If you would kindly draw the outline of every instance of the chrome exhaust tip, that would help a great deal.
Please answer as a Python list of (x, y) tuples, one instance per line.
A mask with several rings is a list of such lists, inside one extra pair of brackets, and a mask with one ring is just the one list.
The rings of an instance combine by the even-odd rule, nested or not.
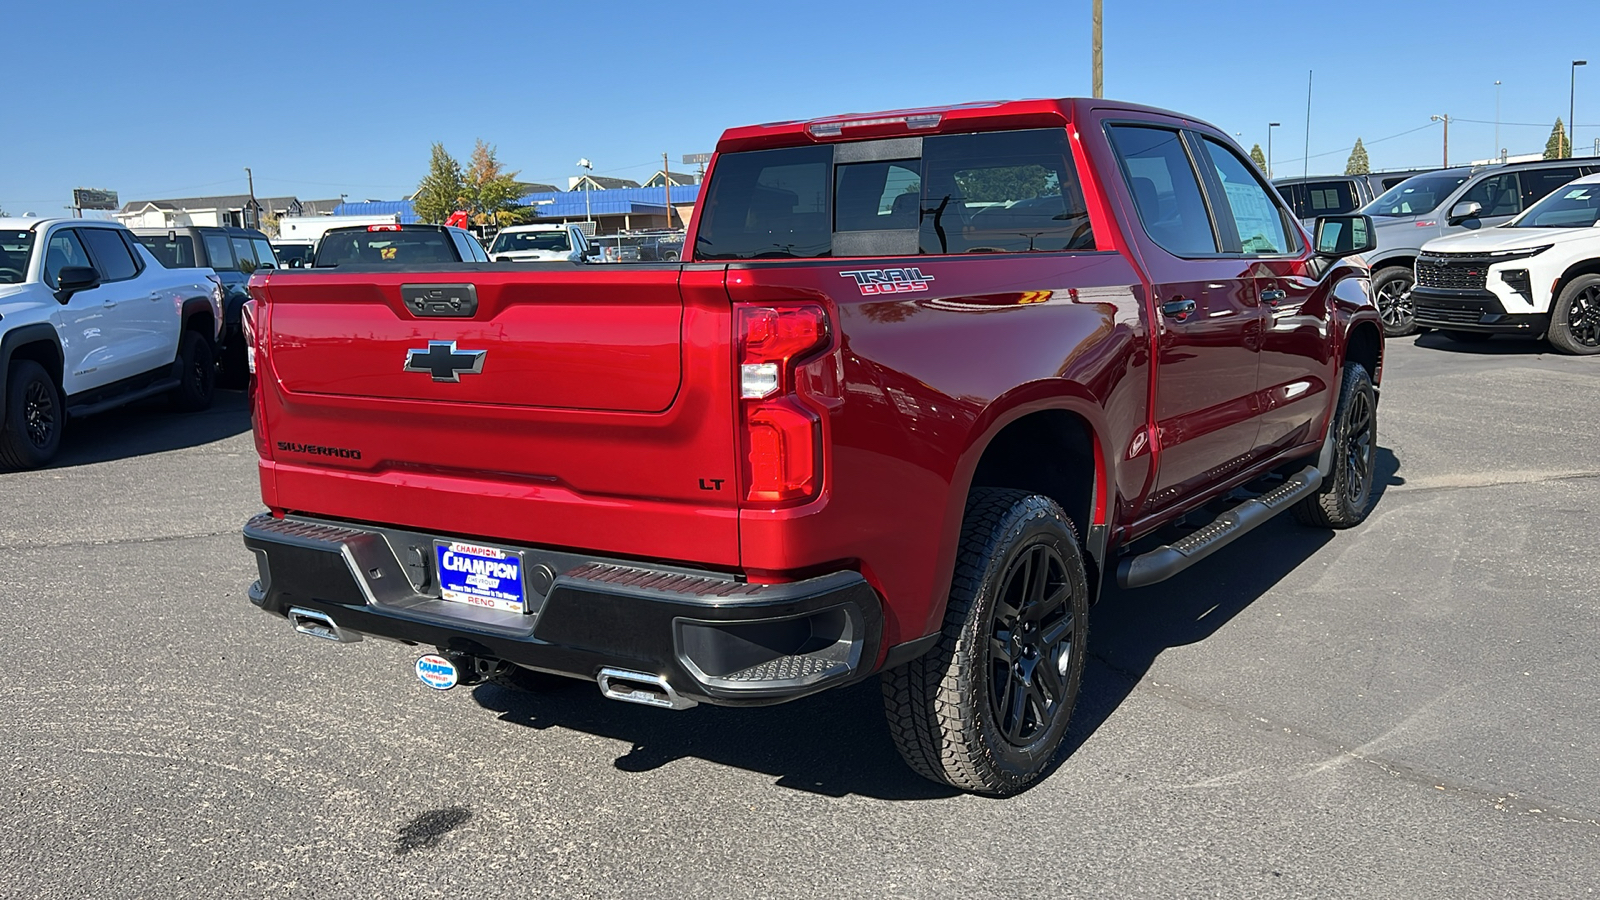
[(294, 607), (289, 610), (287, 616), (298, 633), (341, 643), (353, 643), (361, 640), (361, 634), (343, 629), (327, 614), (316, 610)]
[(597, 677), (597, 683), (603, 695), (609, 699), (661, 708), (680, 710), (697, 706), (697, 701), (679, 695), (663, 676), (612, 668), (602, 668)]

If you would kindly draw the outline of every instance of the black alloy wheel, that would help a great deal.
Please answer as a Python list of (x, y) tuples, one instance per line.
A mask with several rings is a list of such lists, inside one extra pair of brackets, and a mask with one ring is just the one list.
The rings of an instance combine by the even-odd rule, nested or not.
[(1391, 337), (1404, 336), (1415, 332), (1417, 328), (1415, 321), (1415, 305), (1412, 295), (1415, 283), (1414, 276), (1411, 270), (1395, 266), (1384, 269), (1374, 276), (1372, 287), (1374, 301), (1382, 321), (1385, 335)]
[(1089, 592), (1084, 557), (1073, 523), (1053, 499), (1019, 490), (976, 486), (968, 497), (947, 606), (937, 642), (925, 654), (881, 674), (882, 693), (891, 734), (904, 760), (920, 774), (936, 782), (989, 796), (1008, 796), (1029, 788), (1055, 764), (1082, 681), (1086, 652)]
[(1067, 679), (1072, 663), (1072, 636), (1076, 623), (1070, 606), (1071, 588), (1062, 556), (1049, 544), (1036, 544), (1014, 559), (993, 609), (988, 657), (990, 711), (1006, 741), (1016, 747), (1026, 747), (1048, 729), (1069, 699)]
[(1339, 396), (1331, 427), (1330, 466), (1318, 491), (1300, 501), (1293, 507), (1296, 518), (1303, 524), (1326, 528), (1348, 528), (1363, 522), (1372, 506), (1372, 494), (1376, 477), (1377, 427), (1377, 393), (1365, 368), (1358, 363), (1345, 363)]
[(56, 431), (59, 426), (59, 415), (53, 392), (47, 384), (36, 381), (28, 384), (24, 391), (23, 419), (28, 440), (36, 448), (42, 450), (50, 446), (56, 437)]
[(1563, 288), (1553, 307), (1550, 327), (1547, 336), (1553, 346), (1565, 353), (1576, 355), (1600, 355), (1600, 275), (1584, 275), (1573, 280)]
[(1344, 443), (1343, 454), (1345, 471), (1343, 485), (1347, 502), (1353, 507), (1366, 505), (1372, 489), (1375, 451), (1374, 441), (1375, 431), (1374, 427), (1375, 409), (1371, 391), (1362, 391), (1353, 395), (1344, 411), (1342, 432)]

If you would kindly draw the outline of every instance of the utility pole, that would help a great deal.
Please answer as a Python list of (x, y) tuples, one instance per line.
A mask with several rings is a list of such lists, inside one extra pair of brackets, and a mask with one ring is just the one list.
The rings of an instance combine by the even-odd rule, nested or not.
[(1310, 155), (1309, 150), (1309, 138), (1312, 97), (1312, 70), (1308, 70), (1308, 85), (1307, 108), (1305, 132), (1305, 149), (1303, 163), (1303, 177), (1308, 176), (1309, 159)]
[(671, 200), (671, 190), (672, 184), (670, 176), (669, 161), (669, 155), (663, 152), (663, 168), (664, 186), (666, 202), (666, 224), (668, 229), (672, 228), (673, 211)]
[(1575, 113), (1575, 68), (1588, 65), (1586, 60), (1574, 60), (1571, 65), (1571, 83), (1569, 89), (1569, 116), (1567, 121), (1566, 136), (1567, 151), (1564, 158), (1569, 158), (1573, 156), (1573, 142), (1575, 135), (1574, 117)]
[(1267, 156), (1269, 181), (1273, 176), (1273, 133), (1272, 129), (1282, 126), (1279, 122), (1270, 122), (1268, 126), (1268, 151)]
[(1103, 0), (1092, 0), (1092, 96), (1096, 99), (1103, 99), (1103, 43), (1102, 34)]
[(1443, 138), (1443, 167), (1448, 169), (1448, 131), (1450, 118), (1448, 114), (1430, 116), (1430, 121), (1440, 121), (1444, 123)]
[(253, 174), (250, 167), (244, 167), (244, 171), (246, 171), (249, 184), (250, 210), (250, 221), (246, 223), (246, 227), (257, 228), (259, 227), (258, 221), (259, 217), (253, 186)]

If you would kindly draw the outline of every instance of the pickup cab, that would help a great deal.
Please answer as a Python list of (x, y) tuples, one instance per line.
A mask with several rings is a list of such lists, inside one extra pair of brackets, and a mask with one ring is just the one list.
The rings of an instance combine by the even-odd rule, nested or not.
[[(1310, 241), (1264, 178), (1222, 131), (1178, 114), (1122, 103), (1072, 99), (979, 104), (732, 128), (721, 137), (679, 263), (608, 267), (428, 266), (261, 272), (251, 283), (258, 384), (253, 408), (264, 512), (243, 529), (260, 571), (249, 600), (308, 635), (345, 643), (371, 635), (423, 646), (415, 675), (435, 689), (533, 670), (591, 680), (607, 698), (665, 708), (776, 703), (880, 675), (889, 727), (904, 758), (921, 775), (974, 792), (1010, 795), (1036, 781), (1054, 762), (1084, 673), (1089, 608), (1109, 577), (1131, 588), (1172, 576), (1285, 509), (1317, 527), (1352, 527), (1368, 514), (1383, 338), (1360, 253), (1371, 249), (1372, 221), (1361, 214), (1321, 218)], [(1215, 502), (1227, 508), (1206, 528), (1169, 539), (1167, 528)]]
[(66, 418), (90, 415), (159, 394), (169, 394), (179, 409), (197, 410), (209, 407), (215, 382), (214, 359), (224, 320), (222, 282), (210, 268), (164, 266), (119, 223), (78, 219), (0, 218), (0, 468), (32, 468), (46, 464), (58, 451)]

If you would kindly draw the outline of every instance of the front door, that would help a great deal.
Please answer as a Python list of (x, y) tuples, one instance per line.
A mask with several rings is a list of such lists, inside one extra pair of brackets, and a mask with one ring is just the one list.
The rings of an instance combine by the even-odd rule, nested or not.
[(1153, 124), (1123, 123), (1110, 126), (1111, 140), (1143, 230), (1133, 232), (1153, 284), (1153, 320), (1158, 349), (1154, 408), (1157, 479), (1152, 505), (1157, 510), (1203, 491), (1246, 466), (1256, 445), (1258, 422), (1256, 391), (1262, 316), (1250, 263), (1229, 250), (1229, 238), (1211, 217), (1200, 173), (1198, 145), (1181, 131)]
[[(106, 385), (121, 378), (124, 361), (117, 357), (120, 324), (116, 318), (116, 290), (102, 286), (74, 294), (51, 316), (61, 341), (63, 356), (63, 391), (69, 396)], [(58, 288), (60, 271), (69, 266), (94, 267), (77, 228), (59, 227), (51, 232), (46, 242), (44, 282), (53, 289)]]
[(1294, 214), (1283, 206), (1236, 150), (1211, 137), (1201, 136), (1198, 143), (1209, 160), (1206, 182), (1214, 199), (1212, 206), (1226, 245), (1237, 247), (1252, 276), (1252, 290), (1262, 315), (1256, 406), (1260, 412), (1260, 428), (1255, 443), (1258, 458), (1316, 440), (1324, 415), (1340, 385), (1329, 351), (1327, 296), (1319, 280), (1310, 276), (1308, 253), (1297, 230), (1289, 224)]

